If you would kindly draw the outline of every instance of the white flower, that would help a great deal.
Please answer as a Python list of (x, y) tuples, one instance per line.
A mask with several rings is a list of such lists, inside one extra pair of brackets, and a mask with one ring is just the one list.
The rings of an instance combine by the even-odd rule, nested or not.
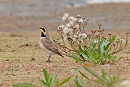
[(124, 39), (120, 39), (120, 42), (123, 43), (126, 41)]
[(65, 35), (69, 32), (69, 28), (65, 27), (63, 30), (63, 32)]
[(67, 41), (67, 36), (65, 34), (63, 39), (65, 40), (63, 41)]
[(69, 33), (72, 37), (73, 33), (73, 29), (71, 27), (69, 30)]
[(68, 17), (69, 20), (75, 22), (77, 19), (72, 16)]
[(80, 27), (78, 23), (77, 25), (74, 26), (78, 29)]
[(72, 16), (68, 17), (68, 19), (72, 21), (74, 18), (75, 17)]
[(79, 21), (79, 23), (83, 23), (85, 21), (81, 18), (77, 21)]
[(121, 84), (122, 87), (130, 87), (130, 80), (124, 80)]
[(77, 18), (74, 18), (74, 21), (77, 21)]
[(69, 14), (67, 13), (66, 12), (63, 16), (63, 17), (68, 18)]
[(79, 34), (79, 37), (83, 39), (84, 39), (88, 36), (84, 33), (80, 33), (82, 34)]
[(74, 34), (73, 38), (71, 38), (75, 41), (78, 37), (78, 36)]
[(65, 12), (64, 17), (68, 17), (69, 15), (70, 14), (66, 13)]
[(94, 40), (94, 43), (97, 44), (98, 42), (98, 40)]
[(83, 34), (79, 34), (79, 37), (83, 36), (81, 35)]
[(67, 19), (66, 17), (62, 17), (62, 19), (63, 21)]
[(77, 14), (77, 18), (80, 18), (82, 16), (78, 15)]
[(84, 33), (81, 34), (83, 39), (87, 37), (88, 36)]
[(68, 13), (65, 13), (62, 18), (63, 21), (67, 19), (69, 15)]
[(83, 41), (82, 34), (79, 34), (79, 38), (78, 38), (83, 44)]
[(74, 38), (78, 38), (78, 36), (74, 34), (73, 38), (74, 36)]
[(65, 26), (63, 24), (59, 26), (58, 29), (62, 28), (62, 30)]
[(70, 25), (69, 22), (68, 24), (67, 22), (66, 27), (68, 27), (69, 29)]
[(70, 28), (66, 27), (64, 27), (63, 32), (66, 36), (67, 33), (72, 33), (74, 31)]
[(71, 27), (73, 25), (73, 21), (71, 21), (69, 23)]

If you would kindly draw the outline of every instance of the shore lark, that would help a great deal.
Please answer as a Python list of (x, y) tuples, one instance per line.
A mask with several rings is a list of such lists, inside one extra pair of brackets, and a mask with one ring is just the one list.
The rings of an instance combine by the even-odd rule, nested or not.
[(56, 47), (50, 39), (49, 36), (48, 32), (46, 28), (47, 27), (41, 27), (39, 28), (41, 33), (41, 37), (39, 43), (40, 47), (47, 53), (48, 58), (47, 62), (50, 62), (51, 55), (53, 54), (57, 54), (64, 58), (65, 57), (61, 54), (60, 53)]

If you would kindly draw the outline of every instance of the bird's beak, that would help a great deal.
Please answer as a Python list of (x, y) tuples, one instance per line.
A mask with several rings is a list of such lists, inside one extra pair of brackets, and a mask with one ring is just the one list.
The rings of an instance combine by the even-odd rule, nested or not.
[(45, 27), (40, 27), (40, 29), (43, 29)]

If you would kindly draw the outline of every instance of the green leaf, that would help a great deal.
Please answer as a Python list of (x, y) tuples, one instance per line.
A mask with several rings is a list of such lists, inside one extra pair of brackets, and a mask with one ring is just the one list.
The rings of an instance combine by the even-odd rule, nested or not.
[(115, 35), (114, 37), (112, 37), (109, 41), (109, 43), (105, 48), (106, 51), (109, 47), (114, 41), (116, 37)]
[(88, 54), (90, 56), (88, 56), (84, 54), (81, 55), (85, 58), (83, 59), (85, 59), (90, 62), (95, 63), (93, 64), (97, 64), (97, 60), (94, 59), (95, 57), (94, 58), (95, 54), (91, 54), (93, 53), (89, 51)]
[(40, 82), (40, 87), (45, 87), (45, 85), (40, 78), (38, 78), (39, 84)]
[(36, 85), (34, 85), (30, 83), (16, 83), (18, 84), (14, 84), (13, 87), (39, 87)]
[(85, 70), (88, 71), (91, 75), (95, 77), (99, 80), (104, 82), (104, 78), (103, 80), (96, 72), (92, 70), (87, 67), (85, 67)]
[(88, 50), (88, 49), (87, 45), (84, 45), (84, 50)]
[(47, 84), (44, 80), (40, 80), (43, 85), (47, 85)]
[(56, 77), (56, 74), (54, 73), (52, 73), (52, 76), (50, 81), (50, 85), (52, 85)]
[(58, 86), (60, 86), (69, 81), (72, 76), (69, 76), (69, 77), (60, 83), (59, 84)]
[(100, 46), (102, 42), (99, 38), (98, 43), (98, 50), (100, 53)]
[(76, 84), (80, 87), (84, 87), (85, 85), (83, 81), (79, 78), (76, 76)]
[(111, 83), (107, 77), (106, 78), (107, 74), (103, 68), (102, 70), (102, 75), (101, 76), (107, 83)]
[(102, 42), (100, 46), (101, 54), (102, 56), (104, 52), (104, 50), (105, 45), (109, 44), (109, 42)]
[(94, 51), (96, 49), (96, 45), (97, 44), (93, 43), (92, 42), (91, 47)]
[(88, 61), (91, 61), (86, 54), (82, 54), (83, 58)]
[(83, 51), (80, 45), (79, 46), (78, 53), (81, 53), (79, 54), (83, 53)]
[(102, 69), (102, 73), (101, 78), (102, 76), (105, 80), (107, 74), (104, 69)]
[(47, 69), (43, 69), (44, 75), (46, 82), (47, 86), (50, 86), (49, 79), (49, 75), (47, 71), (45, 70)]
[(79, 50), (74, 50), (75, 52), (79, 52)]
[(57, 87), (59, 86), (59, 79), (57, 79), (56, 84)]
[[(122, 59), (124, 57), (119, 57), (116, 61), (116, 62)], [(117, 57), (116, 55), (115, 57)]]
[(80, 71), (83, 67), (80, 67), (76, 69), (75, 70), (72, 74), (73, 75)]
[(77, 57), (73, 52), (71, 55), (72, 58), (76, 60), (76, 61), (81, 63), (84, 64), (86, 63), (82, 61), (81, 61), (79, 57)]
[(89, 78), (84, 74), (80, 71), (79, 71), (82, 76), (89, 80)]

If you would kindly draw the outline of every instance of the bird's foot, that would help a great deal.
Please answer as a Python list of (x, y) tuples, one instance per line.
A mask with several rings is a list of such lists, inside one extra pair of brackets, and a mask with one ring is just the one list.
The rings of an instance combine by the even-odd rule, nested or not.
[(48, 63), (52, 61), (50, 61), (50, 55), (47, 61)]
[(48, 63), (52, 61), (48, 60), (46, 62)]

